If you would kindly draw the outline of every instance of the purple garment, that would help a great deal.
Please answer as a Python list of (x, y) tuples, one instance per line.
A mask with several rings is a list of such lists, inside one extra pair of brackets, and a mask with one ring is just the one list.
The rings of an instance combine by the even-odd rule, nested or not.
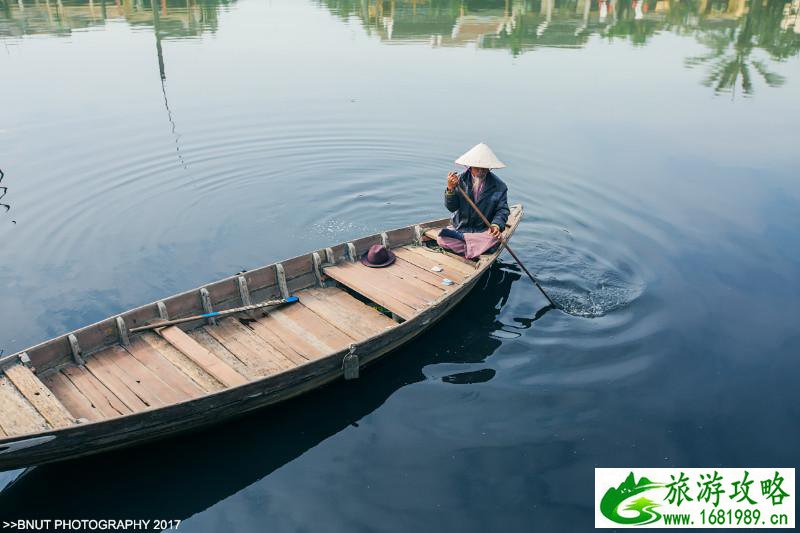
[(473, 201), (477, 203), (480, 197), (480, 195), (484, 187), (485, 179), (479, 179), (472, 177), (473, 191)]
[(437, 243), (442, 247), (463, 256), (468, 259), (476, 258), (497, 244), (499, 240), (491, 235), (488, 231), (471, 233), (467, 232), (463, 233), (465, 240), (463, 241), (449, 237), (437, 236)]

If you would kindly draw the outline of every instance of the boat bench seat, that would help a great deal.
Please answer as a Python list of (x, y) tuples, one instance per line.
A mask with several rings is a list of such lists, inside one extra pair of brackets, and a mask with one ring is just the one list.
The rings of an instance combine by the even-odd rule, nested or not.
[[(405, 320), (412, 318), (426, 309), (454, 290), (475, 271), (475, 266), (449, 255), (432, 251), (423, 246), (406, 245), (392, 249), (398, 259), (388, 267), (378, 268), (368, 267), (359, 262), (347, 262), (323, 268), (323, 273), (343, 285), (367, 298)], [(452, 280), (453, 284), (447, 284), (446, 279)]]

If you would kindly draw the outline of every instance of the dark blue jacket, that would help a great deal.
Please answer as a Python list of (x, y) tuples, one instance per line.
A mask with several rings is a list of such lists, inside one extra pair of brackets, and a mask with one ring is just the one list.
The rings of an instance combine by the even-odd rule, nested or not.
[[(481, 211), (492, 224), (497, 224), (501, 231), (504, 230), (510, 212), (507, 200), (507, 187), (502, 180), (490, 171), (485, 178), (485, 183), (477, 202), (475, 202)], [(450, 192), (445, 190), (445, 206), (451, 213), (451, 221), (454, 228), (462, 232), (481, 232), (488, 229), (480, 217), (457, 190)], [(469, 168), (459, 176), (459, 184), (473, 200), (471, 172)]]

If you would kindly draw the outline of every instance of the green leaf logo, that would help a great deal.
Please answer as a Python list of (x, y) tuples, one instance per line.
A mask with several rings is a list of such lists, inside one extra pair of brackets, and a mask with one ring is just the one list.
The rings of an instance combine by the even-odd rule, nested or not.
[(637, 516), (621, 516), (618, 511), (621, 505), (633, 497), (646, 491), (664, 486), (664, 484), (651, 481), (645, 477), (641, 477), (638, 483), (634, 480), (633, 472), (630, 472), (627, 478), (616, 488), (610, 487), (600, 502), (601, 513), (608, 519), (620, 524), (644, 525), (658, 521), (662, 516), (654, 509), (660, 505), (643, 496), (628, 502), (624, 510), (637, 512)]

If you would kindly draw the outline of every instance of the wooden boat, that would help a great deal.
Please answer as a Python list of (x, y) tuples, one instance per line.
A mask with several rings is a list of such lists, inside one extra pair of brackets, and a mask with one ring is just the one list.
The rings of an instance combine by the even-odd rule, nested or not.
[[(234, 276), (129, 311), (0, 359), (0, 470), (64, 460), (149, 441), (204, 426), (291, 398), (338, 378), (358, 378), (360, 368), (414, 338), (453, 308), (473, 287), (503, 249), (473, 261), (427, 247), (449, 220), (441, 219), (365, 237)], [(299, 297), (299, 302), (218, 319), (211, 317), (140, 332), (131, 330), (157, 322), (230, 309), (292, 295)], [(390, 267), (373, 269), (357, 261), (372, 244), (385, 243), (398, 257)], [(514, 205), (503, 236), (510, 238), (522, 218), (522, 206)]]

